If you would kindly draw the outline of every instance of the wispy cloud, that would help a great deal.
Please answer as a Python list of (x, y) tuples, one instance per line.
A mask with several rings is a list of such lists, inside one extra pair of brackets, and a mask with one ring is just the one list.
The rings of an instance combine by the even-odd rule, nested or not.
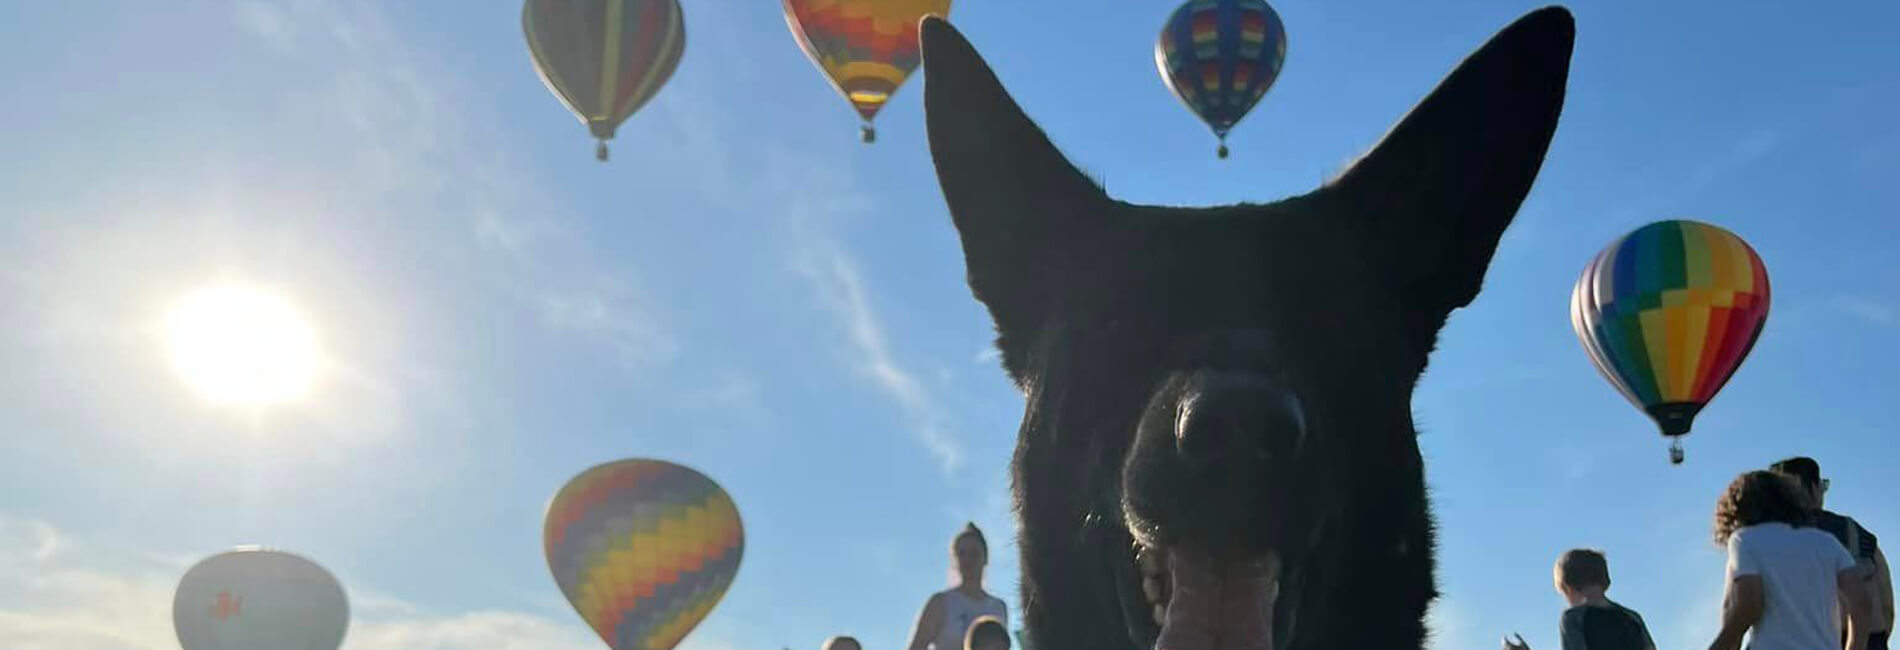
[(617, 302), (611, 297), (598, 292), (583, 292), (572, 294), (547, 293), (541, 296), (541, 312), (544, 322), (558, 329), (596, 338), (614, 350), (625, 360), (637, 364), (669, 361), (678, 353), (674, 341), (654, 322), (617, 307)]
[(670, 402), (675, 406), (683, 410), (715, 412), (755, 422), (768, 417), (758, 379), (750, 374), (738, 372), (725, 372), (714, 377), (702, 387), (685, 389)]
[[(902, 415), (911, 434), (947, 476), (963, 466), (967, 453), (951, 430), (951, 420), (929, 388), (927, 364), (905, 359), (901, 342), (894, 341), (878, 311), (876, 297), (843, 239), (844, 225), (877, 212), (873, 197), (853, 182), (849, 170), (840, 169), (836, 161), (774, 143), (735, 137), (730, 125), (744, 121), (722, 107), (734, 100), (718, 88), (695, 88), (688, 79), (674, 81), (642, 117), (665, 126), (651, 132), (673, 156), (669, 164), (710, 213), (769, 215), (791, 232), (781, 252), (789, 254), (793, 270), (810, 283), (819, 305), (839, 324), (851, 351), (850, 365), (861, 372)], [(724, 48), (702, 50), (698, 65), (716, 67), (737, 78), (753, 74), (757, 64)], [(518, 224), (504, 222), (483, 226), (488, 241), (513, 241)]]
[(341, 650), (597, 650), (602, 642), (584, 628), (574, 624), (558, 623), (539, 616), (514, 612), (481, 611), (451, 616), (410, 618), (381, 621), (367, 621), (351, 630)]
[(949, 418), (913, 367), (904, 361), (876, 309), (858, 262), (847, 250), (837, 230), (856, 216), (874, 213), (873, 199), (828, 165), (814, 163), (810, 156), (784, 151), (769, 151), (760, 156), (764, 168), (743, 174), (724, 166), (736, 162), (725, 158), (705, 162), (709, 167), (697, 173), (709, 179), (751, 176), (766, 180), (757, 186), (757, 208), (779, 216), (794, 235), (789, 239), (792, 268), (811, 283), (820, 306), (840, 323), (852, 351), (852, 364), (867, 376), (905, 417), (913, 437), (930, 453), (946, 476), (959, 470), (967, 457), (964, 447), (949, 430)]
[(171, 586), (164, 570), (147, 565), (118, 570), (73, 563), (97, 555), (63, 549), (57, 541), (61, 535), (50, 523), (0, 516), (0, 635), (9, 650), (168, 650), (177, 648), (170, 621)]
[(281, 51), (288, 52), (295, 49), (295, 26), (291, 17), (282, 9), (273, 4), (251, 0), (241, 0), (234, 5), (234, 17), (242, 28), (262, 38), (267, 42)]
[(799, 269), (813, 282), (822, 302), (842, 321), (862, 368), (908, 417), (914, 436), (936, 459), (945, 473), (955, 472), (965, 461), (965, 450), (945, 429), (945, 419), (934, 400), (914, 374), (900, 362), (878, 317), (871, 305), (861, 276), (854, 261), (832, 241), (812, 241), (800, 256)]
[(1775, 150), (1784, 140), (1784, 134), (1776, 129), (1764, 128), (1749, 133), (1738, 141), (1725, 153), (1710, 159), (1692, 169), (1682, 182), (1679, 191), (1682, 197), (1689, 198), (1697, 196), (1712, 186), (1721, 178), (1767, 156)]
[[(56, 550), (62, 534), (50, 523), (0, 516), (0, 636), (8, 650), (177, 650), (171, 619), (172, 597), (183, 568), (146, 559), (144, 555), (168, 556), (159, 552), (119, 553), (101, 545), (80, 543), (78, 552)], [(596, 650), (602, 643), (575, 617), (552, 618), (528, 612), (492, 610), (437, 614), (345, 579), (353, 614), (342, 650)], [(717, 638), (689, 637), (680, 650), (730, 650), (734, 645)]]
[(1674, 170), (1660, 170), (1651, 176), (1667, 180), (1663, 187), (1649, 195), (1650, 198), (1625, 207), (1617, 213), (1617, 221), (1651, 220), (1680, 210), (1684, 204), (1694, 200), (1736, 171), (1742, 170), (1773, 153), (1797, 131), (1798, 127), (1769, 125), (1755, 129), (1742, 136), (1726, 149), (1718, 152), (1679, 174)]
[(484, 263), (494, 279), (540, 316), (541, 324), (614, 349), (629, 365), (644, 366), (671, 361), (679, 344), (653, 307), (628, 280), (630, 270), (601, 259), (573, 218), (559, 211), (560, 202), (527, 171), (511, 167), (498, 152), (481, 148), (464, 115), (490, 110), (480, 97), (454, 85), (446, 65), (412, 48), (384, 19), (377, 4), (353, 1), (324, 3), (247, 0), (233, 6), (237, 24), (277, 54), (309, 70), (297, 102), (310, 122), (327, 131), (347, 135), (356, 189), (372, 196), (401, 196), (400, 205), (431, 205), (450, 221), (435, 224), (490, 255)]
[(1831, 302), (1836, 309), (1874, 325), (1889, 327), (1900, 325), (1900, 310), (1891, 301), (1884, 301), (1872, 296), (1843, 294), (1835, 296)]
[(15, 520), (0, 516), (0, 560), (10, 561), (43, 562), (51, 558), (60, 548), (60, 537), (57, 530), (44, 522), (25, 520)]

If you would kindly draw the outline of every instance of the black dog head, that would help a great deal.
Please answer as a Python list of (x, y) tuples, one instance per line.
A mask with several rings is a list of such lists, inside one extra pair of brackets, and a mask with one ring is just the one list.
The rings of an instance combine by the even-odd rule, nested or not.
[(1530, 189), (1559, 119), (1574, 36), (1570, 13), (1551, 7), (1519, 19), (1472, 55), (1348, 172), (1318, 190), (1272, 204), (1190, 209), (1133, 205), (1115, 200), (1071, 165), (1014, 102), (968, 41), (944, 20), (927, 19), (923, 29), (929, 138), (938, 173), (966, 254), (969, 283), (996, 323), (1003, 365), (1029, 399), (1014, 466), (1024, 570), (1023, 601), (1032, 644), (1039, 650), (1307, 648), (1419, 647), (1424, 610), (1433, 596), (1430, 523), (1410, 407), (1411, 393), (1448, 313), (1473, 301), (1500, 237)]

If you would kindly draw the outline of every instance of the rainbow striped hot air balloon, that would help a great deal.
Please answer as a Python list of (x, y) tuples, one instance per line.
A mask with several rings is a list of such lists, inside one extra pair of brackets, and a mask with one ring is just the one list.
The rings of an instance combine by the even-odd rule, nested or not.
[(1160, 74), (1179, 99), (1206, 122), (1221, 141), (1217, 154), (1224, 159), (1229, 154), (1224, 140), (1231, 129), (1255, 106), (1277, 80), (1285, 59), (1287, 43), (1283, 22), (1265, 0), (1189, 0), (1172, 14), (1156, 43), (1155, 58)]
[(630, 459), (599, 465), (576, 476), (556, 494), (545, 517), (544, 546), (551, 572), (564, 595), (601, 638), (614, 650), (670, 650), (710, 613), (733, 581), (743, 552), (743, 529), (734, 502), (714, 481), (691, 469), (659, 460)]
[(1720, 227), (1694, 221), (1674, 220), (1648, 224), (1613, 243), (1589, 263), (1574, 289), (1571, 310), (1572, 324), (1594, 366), (1627, 398), (1651, 417), (1672, 443), (1671, 462), (1682, 463), (1680, 437), (1689, 434), (1693, 419), (1724, 386), (1756, 343), (1765, 323), (1770, 305), (1769, 276), (1760, 258), (1744, 240)]
[(613, 138), (619, 125), (653, 98), (674, 73), (683, 55), (685, 39), (683, 13), (677, 0), (526, 0), (523, 10), (523, 28), (535, 67), (545, 84), (589, 129), (598, 141), (597, 158), (604, 162), (608, 156), (606, 141)]
[(919, 24), (927, 14), (947, 17), (953, 0), (783, 0), (785, 20), (801, 48), (859, 113), (863, 121), (862, 138), (867, 144), (876, 140), (873, 119), (921, 62)]

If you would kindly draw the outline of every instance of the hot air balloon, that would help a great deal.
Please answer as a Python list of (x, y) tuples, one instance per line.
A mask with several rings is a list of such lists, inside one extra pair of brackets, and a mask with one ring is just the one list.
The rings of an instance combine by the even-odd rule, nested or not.
[(743, 529), (734, 502), (714, 481), (691, 469), (659, 460), (629, 459), (600, 465), (583, 472), (566, 484), (551, 501), (543, 524), (546, 559), (559, 588), (593, 630), (614, 650), (670, 650), (704, 619), (727, 591), (738, 569), (743, 550)]
[(1218, 155), (1224, 159), (1229, 154), (1225, 139), (1232, 128), (1253, 108), (1277, 80), (1285, 59), (1287, 42), (1282, 20), (1265, 0), (1189, 0), (1171, 15), (1155, 47), (1156, 64), (1164, 81), (1186, 106), (1202, 118), (1220, 140)]
[(180, 581), (175, 595), (173, 615), (176, 632), (184, 650), (247, 650), (266, 647), (278, 650), (336, 650), (344, 639), (349, 617), (346, 596), (331, 573), (309, 560), (286, 552), (245, 547), (211, 556), (189, 569)]
[(1672, 220), (1648, 224), (1615, 242), (1590, 261), (1573, 291), (1571, 316), (1573, 327), (1592, 363), (1628, 400), (1649, 415), (1671, 442), (1671, 462), (1682, 463), (1681, 437), (1690, 433), (1693, 419), (1728, 381), (1760, 337), (1770, 306), (1769, 278), (1760, 257), (1744, 240), (1722, 228), (1694, 221)]
[(608, 160), (607, 140), (612, 139), (619, 125), (648, 102), (672, 76), (684, 52), (685, 36), (682, 10), (677, 0), (526, 0), (523, 10), (523, 28), (535, 68), (546, 85), (589, 129), (598, 142), (597, 159)]
[(921, 62), (919, 24), (925, 15), (947, 16), (953, 0), (783, 0), (785, 17), (790, 30), (805, 53), (830, 80), (835, 88), (853, 105), (863, 120), (862, 138), (867, 144), (875, 141), (874, 117)]

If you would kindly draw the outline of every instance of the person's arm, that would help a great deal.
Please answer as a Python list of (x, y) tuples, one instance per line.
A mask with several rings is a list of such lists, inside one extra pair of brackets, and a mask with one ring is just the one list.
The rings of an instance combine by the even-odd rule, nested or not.
[(1740, 650), (1746, 632), (1760, 622), (1763, 609), (1763, 583), (1759, 573), (1734, 576), (1728, 583), (1725, 595), (1721, 630), (1708, 650)]
[(1868, 616), (1872, 606), (1869, 585), (1862, 570), (1858, 566), (1851, 565), (1837, 572), (1837, 586), (1848, 621), (1846, 650), (1867, 650), (1870, 631)]
[(1883, 551), (1876, 549), (1876, 557), (1877, 571), (1875, 577), (1875, 591), (1877, 598), (1875, 605), (1875, 611), (1880, 615), (1877, 623), (1885, 623), (1886, 630), (1891, 630), (1894, 622), (1894, 605), (1893, 586), (1888, 563)]
[(944, 614), (940, 595), (933, 595), (927, 602), (917, 619), (910, 642), (906, 650), (927, 650), (937, 632), (942, 627)]
[(1710, 650), (1740, 650), (1747, 632), (1760, 622), (1764, 606), (1763, 585), (1760, 562), (1749, 542), (1751, 531), (1746, 528), (1732, 532), (1727, 541), (1727, 584), (1725, 588), (1721, 628), (1716, 639), (1710, 644)]

